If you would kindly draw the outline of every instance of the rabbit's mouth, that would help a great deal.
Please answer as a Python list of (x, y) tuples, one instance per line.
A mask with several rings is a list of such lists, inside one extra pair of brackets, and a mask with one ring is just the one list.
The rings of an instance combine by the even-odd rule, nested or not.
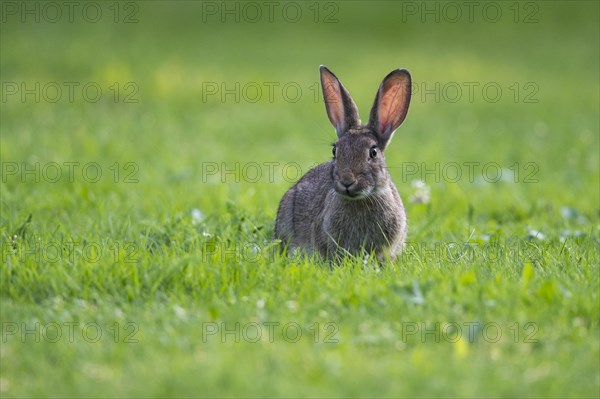
[(348, 187), (340, 183), (337, 183), (335, 189), (336, 193), (343, 198), (349, 200), (360, 200), (366, 198), (370, 195), (372, 191), (370, 187), (362, 188), (355, 185)]

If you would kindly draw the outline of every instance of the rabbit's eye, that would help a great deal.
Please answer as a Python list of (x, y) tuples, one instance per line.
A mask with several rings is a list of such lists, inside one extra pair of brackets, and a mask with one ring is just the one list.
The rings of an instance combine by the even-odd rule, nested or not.
[(332, 154), (335, 159), (336, 153), (336, 147), (337, 146), (333, 145), (332, 150)]
[(372, 146), (369, 152), (370, 159), (371, 158), (376, 158), (379, 152), (377, 147), (376, 146)]

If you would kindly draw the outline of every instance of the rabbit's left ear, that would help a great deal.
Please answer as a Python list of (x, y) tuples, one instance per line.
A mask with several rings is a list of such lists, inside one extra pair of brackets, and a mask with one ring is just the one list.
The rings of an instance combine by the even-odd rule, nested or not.
[(368, 125), (378, 136), (380, 140), (380, 145), (383, 149), (388, 144), (394, 132), (403, 122), (407, 114), (409, 106), (411, 94), (411, 77), (408, 71), (404, 69), (398, 69), (393, 71), (385, 77), (380, 86), (372, 108)]

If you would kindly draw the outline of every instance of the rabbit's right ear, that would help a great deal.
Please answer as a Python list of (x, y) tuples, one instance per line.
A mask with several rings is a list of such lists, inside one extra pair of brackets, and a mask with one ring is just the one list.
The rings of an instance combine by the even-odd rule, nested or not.
[(358, 127), (360, 123), (357, 106), (355, 104), (349, 93), (334, 74), (322, 64), (320, 67), (320, 75), (322, 88), (326, 109), (329, 119), (336, 130), (338, 137), (340, 137), (349, 129), (353, 127)]

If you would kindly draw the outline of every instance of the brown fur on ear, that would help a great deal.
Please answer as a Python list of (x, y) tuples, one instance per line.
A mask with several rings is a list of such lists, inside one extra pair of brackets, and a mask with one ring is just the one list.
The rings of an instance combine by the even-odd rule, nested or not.
[(357, 107), (354, 102), (349, 93), (334, 74), (322, 64), (320, 67), (320, 75), (323, 94), (327, 113), (330, 121), (336, 130), (338, 137), (345, 133), (348, 129), (359, 126), (360, 122)]
[(385, 77), (380, 86), (372, 108), (368, 125), (379, 137), (384, 148), (387, 145), (394, 132), (403, 122), (407, 114), (409, 106), (411, 94), (411, 77), (408, 71), (404, 69), (398, 69), (393, 71)]

